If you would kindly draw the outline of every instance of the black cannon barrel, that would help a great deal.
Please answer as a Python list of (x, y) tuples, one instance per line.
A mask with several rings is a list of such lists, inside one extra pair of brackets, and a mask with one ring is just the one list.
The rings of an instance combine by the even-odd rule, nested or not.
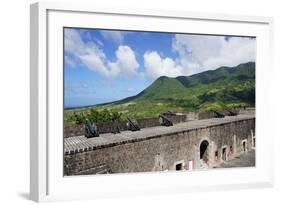
[(134, 123), (133, 120), (131, 120), (128, 116), (127, 119), (129, 122), (130, 126), (132, 126), (131, 130), (133, 131), (137, 131), (141, 129), (140, 128), (136, 120), (135, 121)]
[(111, 133), (115, 134), (120, 133), (121, 133), (119, 126), (119, 122), (117, 121), (113, 121), (113, 123), (111, 129)]
[(217, 118), (221, 118), (225, 117), (225, 115), (219, 112), (215, 111), (213, 112), (215, 113)]
[(162, 114), (158, 116), (161, 118), (162, 118), (162, 120), (161, 125), (168, 126), (173, 126), (173, 122), (165, 116)]
[(96, 123), (90, 123), (90, 122), (88, 119), (85, 124), (85, 137), (90, 138), (94, 137), (98, 137), (99, 135), (98, 129), (96, 125), (94, 124)]
[(230, 114), (230, 116), (236, 116), (237, 114), (237, 113), (230, 111), (232, 110), (227, 110)]

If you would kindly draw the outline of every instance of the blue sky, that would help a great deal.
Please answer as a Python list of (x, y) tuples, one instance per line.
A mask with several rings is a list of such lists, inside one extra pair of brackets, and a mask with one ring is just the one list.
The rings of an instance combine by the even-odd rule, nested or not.
[(130, 96), (138, 94), (156, 79), (161, 76), (175, 77), (181, 75), (190, 75), (222, 66), (235, 66), (239, 64), (251, 61), (255, 61), (255, 38), (217, 36), (177, 34), (169, 33), (147, 32), (136, 32), (88, 29), (66, 28), (64, 30), (64, 95), (65, 107), (70, 107), (92, 105), (118, 100)]

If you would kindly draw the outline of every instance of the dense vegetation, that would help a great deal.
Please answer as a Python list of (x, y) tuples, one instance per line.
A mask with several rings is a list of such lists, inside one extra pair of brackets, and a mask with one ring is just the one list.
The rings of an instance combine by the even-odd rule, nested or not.
[(66, 114), (65, 119), (68, 124), (81, 124), (85, 123), (86, 119), (90, 120), (92, 122), (104, 122), (117, 121), (121, 119), (121, 113), (119, 113), (115, 111), (109, 111), (108, 109), (104, 109), (100, 111), (92, 108), (89, 109), (81, 111), (74, 111), (70, 113)]
[(86, 117), (94, 121), (108, 121), (116, 119), (124, 119), (128, 116), (135, 118), (142, 118), (157, 117), (159, 113), (168, 111), (179, 112), (198, 111), (203, 112), (217, 110), (215, 111), (245, 106), (255, 106), (255, 63), (251, 63), (242, 64), (235, 67), (223, 67), (189, 76), (180, 76), (173, 78), (163, 76), (154, 81), (150, 86), (137, 95), (118, 101), (85, 109), (69, 110), (65, 111), (65, 119), (67, 123), (82, 123)]

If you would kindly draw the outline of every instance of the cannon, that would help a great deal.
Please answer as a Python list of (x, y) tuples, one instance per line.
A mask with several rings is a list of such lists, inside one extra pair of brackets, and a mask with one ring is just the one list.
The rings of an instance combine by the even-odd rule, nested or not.
[(226, 110), (229, 112), (229, 116), (237, 116), (237, 113), (235, 112), (230, 111), (232, 110)]
[(139, 131), (140, 129), (140, 127), (137, 121), (138, 120), (132, 119), (131, 120), (128, 116), (127, 118), (128, 122), (127, 125), (129, 130), (134, 131)]
[(88, 119), (87, 119), (85, 123), (85, 137), (89, 138), (98, 137), (99, 135), (99, 133), (97, 127), (93, 122), (92, 125)]
[(112, 128), (111, 127), (111, 132), (114, 134), (120, 133), (120, 130), (118, 121), (113, 121)]
[(159, 121), (161, 125), (166, 126), (173, 126), (173, 124), (171, 120), (166, 117), (162, 114), (160, 115), (159, 116)]
[(219, 112), (215, 111), (214, 112), (216, 116), (214, 117), (219, 118), (224, 118), (225, 116), (225, 115)]

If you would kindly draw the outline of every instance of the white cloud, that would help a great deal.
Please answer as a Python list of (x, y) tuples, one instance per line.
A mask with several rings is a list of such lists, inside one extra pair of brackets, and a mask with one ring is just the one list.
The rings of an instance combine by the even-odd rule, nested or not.
[(66, 64), (73, 68), (75, 68), (75, 64), (76, 65), (74, 60), (73, 60), (68, 56), (66, 55), (64, 58)]
[(94, 42), (84, 43), (78, 31), (73, 29), (66, 29), (65, 34), (65, 51), (70, 53), (74, 56), (78, 58), (88, 69), (95, 71), (104, 76), (109, 77), (116, 77), (120, 74), (130, 77), (136, 75), (139, 65), (136, 59), (134, 51), (130, 47), (126, 45), (120, 45), (115, 53), (116, 57), (116, 61), (112, 61), (108, 60), (103, 50), (98, 47)]
[(144, 53), (144, 63), (146, 75), (152, 79), (155, 79), (163, 75), (171, 77), (175, 77), (181, 75), (190, 75), (204, 71), (218, 68), (222, 66), (234, 66), (251, 61), (255, 61), (255, 47), (256, 43), (255, 39), (239, 37), (231, 37), (226, 40), (224, 36), (188, 35), (176, 34), (173, 40), (172, 49), (178, 56), (178, 57), (174, 59), (166, 57), (162, 57), (155, 51)]
[(165, 75), (165, 76), (174, 77), (181, 75), (182, 75), (183, 68), (172, 59), (170, 58), (164, 58), (162, 59), (160, 55), (155, 51), (151, 51), (153, 52), (146, 52), (144, 55), (144, 65), (146, 70), (146, 74), (149, 78), (154, 79), (158, 78), (157, 77)]
[[(74, 29), (66, 29), (65, 34), (65, 51), (70, 53), (71, 58), (66, 56), (65, 60), (71, 67), (75, 67), (77, 59), (89, 69), (97, 72), (104, 76), (109, 77), (125, 76), (130, 77), (138, 75), (139, 77), (144, 76), (154, 79), (164, 75), (171, 77), (175, 77), (181, 75), (190, 75), (201, 72), (206, 70), (215, 69), (222, 66), (235, 66), (239, 64), (251, 61), (255, 61), (255, 49), (256, 43), (255, 39), (239, 37), (231, 37), (226, 40), (224, 36), (189, 35), (176, 34), (173, 39), (171, 48), (178, 57), (172, 58), (168, 57), (156, 51), (147, 51), (143, 54), (145, 73), (142, 73), (138, 70), (139, 64), (136, 59), (134, 51), (127, 45), (119, 45), (115, 53), (115, 60), (109, 60), (106, 55), (102, 50), (103, 44), (96, 39), (90, 41), (84, 42), (81, 37), (84, 33)], [(102, 31), (101, 33), (105, 38), (110, 39), (118, 43), (122, 43), (127, 32), (111, 31)]]
[(80, 36), (79, 32), (73, 29), (65, 29), (64, 36), (64, 47), (65, 51), (76, 54), (76, 55), (79, 54), (85, 53), (85, 49), (84, 49), (86, 46), (82, 40)]
[(107, 31), (105, 30), (100, 32), (103, 37), (107, 40), (108, 40), (112, 41), (118, 44), (122, 44), (124, 40), (124, 37), (126, 33), (125, 32), (117, 31)]
[(136, 60), (135, 55), (132, 49), (128, 46), (119, 46), (117, 52), (116, 50), (116, 55), (117, 59), (116, 63), (120, 69), (122, 73), (127, 75), (129, 76), (133, 76), (137, 75), (137, 69), (139, 66), (138, 62)]
[(184, 70), (184, 74), (188, 75), (204, 71), (205, 70), (215, 69), (222, 66), (235, 66), (239, 64), (244, 63), (251, 61), (255, 61), (255, 39), (253, 39), (242, 37), (231, 37), (226, 40), (224, 36), (213, 36), (191, 35), (187, 35), (177, 34), (173, 40), (173, 44), (172, 47), (174, 51), (178, 53), (179, 56), (177, 60), (183, 66)]

